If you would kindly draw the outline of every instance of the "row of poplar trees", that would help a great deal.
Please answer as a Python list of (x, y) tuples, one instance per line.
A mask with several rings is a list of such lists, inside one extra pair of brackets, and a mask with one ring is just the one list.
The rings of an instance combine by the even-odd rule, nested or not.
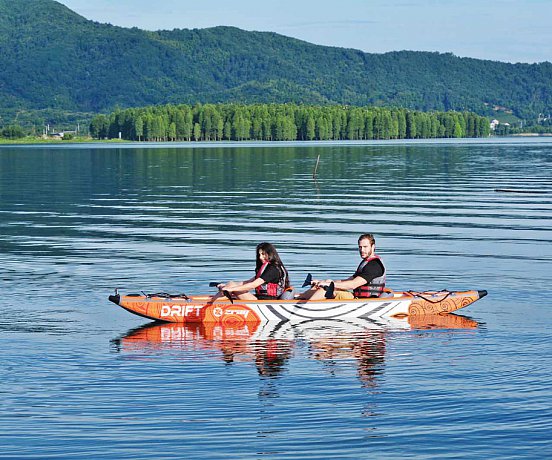
[(138, 141), (241, 141), (245, 140), (282, 141), (309, 140), (353, 140), (480, 137), (489, 136), (489, 119), (470, 112), (423, 112), (397, 108), (334, 106), (308, 106), (293, 104), (258, 104), (248, 105), (228, 103), (224, 104), (168, 105), (118, 110), (108, 115), (98, 115), (91, 120), (90, 131), (92, 136), (100, 139), (109, 138), (119, 138)]

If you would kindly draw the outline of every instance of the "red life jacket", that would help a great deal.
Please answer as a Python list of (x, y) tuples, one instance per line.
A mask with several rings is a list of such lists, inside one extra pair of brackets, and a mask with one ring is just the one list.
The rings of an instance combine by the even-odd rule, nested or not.
[[(262, 296), (268, 296), (278, 298), (281, 296), (285, 289), (286, 280), (285, 269), (284, 272), (284, 276), (280, 278), (278, 283), (265, 283), (261, 285), (256, 288), (256, 294)], [(266, 268), (269, 264), (269, 262), (265, 262), (259, 269), (256, 276), (257, 278), (261, 278), (262, 273), (264, 272)]]
[(372, 256), (362, 261), (359, 265), (354, 275), (355, 276), (359, 276), (359, 275), (366, 264), (373, 260), (379, 260), (382, 264), (384, 271), (383, 275), (379, 277), (375, 278), (370, 282), (358, 287), (353, 290), (353, 295), (358, 298), (379, 297), (382, 293), (384, 289), (386, 280), (385, 272), (386, 272), (383, 262), (379, 256), (374, 253)]

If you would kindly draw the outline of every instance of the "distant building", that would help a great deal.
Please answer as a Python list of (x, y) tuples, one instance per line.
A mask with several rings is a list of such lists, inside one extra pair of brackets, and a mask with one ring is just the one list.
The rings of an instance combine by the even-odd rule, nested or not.
[(490, 128), (491, 130), (495, 130), (496, 128), (500, 123), (498, 120), (494, 119), (490, 122)]
[(49, 135), (50, 137), (59, 138), (65, 138), (63, 137), (67, 134), (70, 134), (75, 135), (76, 133), (76, 131), (59, 131), (61, 132), (57, 132), (51, 133)]

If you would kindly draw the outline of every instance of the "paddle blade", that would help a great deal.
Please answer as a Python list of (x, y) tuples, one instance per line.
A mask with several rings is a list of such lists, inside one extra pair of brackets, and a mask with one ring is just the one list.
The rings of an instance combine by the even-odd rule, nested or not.
[(223, 284), (220, 282), (210, 282), (209, 285), (209, 287), (216, 287), (220, 284)]
[(330, 299), (334, 298), (335, 286), (334, 282), (331, 282), (329, 286), (325, 288), (326, 292), (325, 293), (325, 297), (326, 299)]
[(221, 292), (229, 299), (232, 304), (233, 304), (233, 300), (231, 295), (228, 291), (224, 290)]
[(306, 278), (302, 286), (303, 287), (310, 286), (312, 283), (312, 275), (309, 273)]

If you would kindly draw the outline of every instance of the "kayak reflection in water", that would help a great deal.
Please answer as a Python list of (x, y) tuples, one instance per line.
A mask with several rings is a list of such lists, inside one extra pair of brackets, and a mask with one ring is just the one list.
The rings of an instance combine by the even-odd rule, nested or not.
[(379, 297), (383, 291), (385, 286), (385, 268), (381, 259), (375, 252), (375, 237), (371, 234), (362, 234), (358, 240), (358, 249), (362, 260), (354, 274), (346, 279), (334, 281), (330, 279), (324, 280), (312, 280), (310, 289), (301, 294), (298, 298), (306, 300), (320, 300), (328, 297), (327, 292), (329, 287), (333, 285), (334, 294), (332, 297), (337, 300), (350, 300), (357, 298)]
[(270, 378), (278, 377), (285, 368), (288, 361), (292, 354), (292, 346), (293, 342), (289, 340), (268, 339), (264, 341), (258, 341), (255, 345), (255, 363), (259, 376)]
[[(256, 300), (277, 299), (281, 298), (284, 293), (290, 289), (289, 277), (287, 270), (283, 264), (276, 249), (272, 244), (264, 242), (257, 245), (256, 252), (256, 266), (255, 275), (246, 281), (231, 281), (217, 285), (219, 292), (215, 297), (216, 298), (229, 294), (232, 298), (236, 298), (242, 300)], [(254, 290), (255, 294), (248, 291)]]
[(377, 385), (377, 377), (383, 373), (383, 369), (386, 343), (384, 331), (366, 331), (365, 333), (345, 334), (338, 334), (330, 340), (330, 338), (312, 339), (309, 344), (312, 358), (325, 364), (326, 370), (333, 374), (337, 373), (338, 363), (344, 361), (355, 359), (357, 362), (357, 370), (359, 379), (364, 387), (372, 387)]
[[(384, 327), (369, 319), (355, 319), (349, 322), (340, 320), (315, 320), (294, 324), (288, 321), (277, 323), (235, 325), (231, 324), (226, 325), (214, 323), (193, 324), (173, 323), (150, 323), (132, 330), (112, 341), (115, 351), (123, 353), (136, 353), (141, 357), (148, 355), (159, 357), (162, 351), (178, 351), (177, 356), (189, 357), (206, 352), (205, 356), (215, 357), (230, 365), (240, 362), (253, 363), (261, 379), (275, 381), (288, 369), (290, 360), (295, 356), (294, 350), (307, 347), (308, 357), (322, 363), (324, 369), (333, 374), (339, 374), (354, 362), (359, 380), (365, 388), (375, 387), (383, 373), (387, 340), (394, 337), (398, 331), (445, 331), (448, 335), (453, 331), (472, 331), (478, 328), (478, 323), (470, 318), (454, 314), (415, 316), (398, 319)], [(210, 350), (218, 350), (218, 354), (209, 353)], [(304, 359), (303, 354), (298, 352), (299, 359)], [(420, 334), (420, 338), (432, 336)], [(391, 336), (386, 335), (393, 330)]]

